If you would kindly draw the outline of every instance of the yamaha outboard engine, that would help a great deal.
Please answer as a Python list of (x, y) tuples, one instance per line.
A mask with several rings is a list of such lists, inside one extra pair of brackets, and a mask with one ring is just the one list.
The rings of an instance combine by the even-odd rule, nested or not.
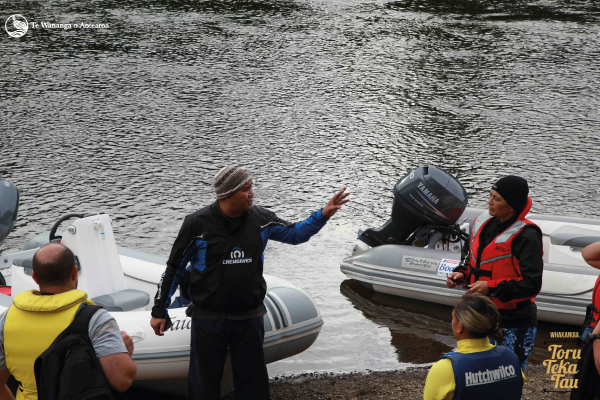
[[(445, 227), (453, 226), (463, 213), (468, 203), (468, 196), (465, 189), (452, 175), (440, 168), (433, 166), (419, 167), (402, 178), (394, 187), (394, 202), (392, 210), (392, 217), (382, 227), (359, 232), (359, 239), (372, 247), (384, 244), (412, 244), (432, 229), (443, 232)], [(461, 232), (458, 228), (455, 237)], [(443, 237), (440, 232), (439, 237)]]
[(19, 196), (17, 187), (13, 184), (0, 178), (0, 246), (10, 233), (14, 227), (17, 218), (19, 201)]

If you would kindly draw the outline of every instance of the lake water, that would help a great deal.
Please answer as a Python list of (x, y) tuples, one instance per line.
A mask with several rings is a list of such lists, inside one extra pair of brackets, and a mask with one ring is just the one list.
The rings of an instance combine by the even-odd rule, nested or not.
[[(236, 163), (255, 175), (256, 203), (291, 221), (301, 220), (325, 204), (337, 189), (347, 185), (352, 201), (310, 242), (296, 247), (270, 242), (265, 255), (265, 272), (284, 278), (304, 288), (318, 302), (325, 324), (316, 343), (303, 354), (269, 365), (271, 376), (312, 371), (341, 371), (390, 369), (431, 362), (454, 346), (448, 308), (376, 295), (345, 279), (338, 262), (349, 254), (358, 229), (381, 224), (390, 216), (394, 182), (418, 165), (437, 165), (455, 174), (468, 191), (471, 206), (484, 207), (491, 184), (507, 173), (527, 177), (536, 213), (598, 217), (600, 157), (600, 7), (593, 1), (491, 1), (457, 0), (351, 1), (206, 1), (126, 0), (53, 2), (0, 0), (0, 17), (21, 14), (31, 22), (108, 24), (110, 28), (32, 29), (17, 40), (0, 31), (0, 176), (18, 185), (21, 196), (20, 217), (3, 250), (16, 251), (34, 234), (47, 230), (65, 212), (109, 212), (119, 245), (167, 256), (184, 216), (213, 201), (212, 177), (223, 166)], [(541, 347), (535, 349), (532, 363), (545, 358)], [(544, 324), (542, 333), (558, 328)]]

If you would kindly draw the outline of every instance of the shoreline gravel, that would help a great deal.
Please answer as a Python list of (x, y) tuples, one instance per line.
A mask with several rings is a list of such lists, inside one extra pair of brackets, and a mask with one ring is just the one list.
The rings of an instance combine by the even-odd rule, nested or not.
[[(309, 399), (320, 400), (343, 399), (362, 399), (385, 400), (393, 399), (412, 400), (422, 399), (425, 382), (429, 367), (417, 367), (404, 370), (386, 371), (360, 372), (339, 374), (329, 373), (308, 373), (296, 375), (275, 377), (271, 379), (271, 390), (272, 400), (282, 400)], [(546, 392), (543, 390), (554, 390), (554, 383), (546, 372), (546, 368), (540, 365), (527, 366), (526, 373), (527, 380), (524, 386), (523, 395), (523, 400), (560, 399), (565, 399), (569, 397), (569, 393)], [(172, 397), (135, 388), (127, 392), (128, 398), (132, 400), (136, 399), (157, 400), (181, 399), (181, 397)], [(235, 393), (222, 398), (226, 400), (235, 400)]]

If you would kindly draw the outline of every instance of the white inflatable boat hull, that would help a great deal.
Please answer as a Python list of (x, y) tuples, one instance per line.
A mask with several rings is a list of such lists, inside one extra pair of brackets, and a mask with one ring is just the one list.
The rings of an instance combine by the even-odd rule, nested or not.
[[(136, 385), (167, 393), (186, 395), (189, 362), (191, 319), (185, 315), (185, 308), (168, 309), (173, 325), (163, 336), (156, 336), (150, 326), (152, 301), (157, 289), (157, 285), (166, 266), (166, 258), (126, 248), (115, 246), (110, 220), (106, 214), (78, 220), (73, 223), (79, 243), (73, 244), (73, 238), (64, 232), (62, 242), (73, 250), (80, 263), (79, 288), (94, 295), (88, 296), (106, 308), (116, 320), (121, 330), (127, 331), (134, 341), (134, 352), (132, 357), (137, 366)], [(298, 354), (312, 345), (316, 339), (323, 323), (319, 310), (308, 294), (283, 279), (266, 275), (267, 293), (264, 303), (268, 313), (264, 316), (265, 330), (264, 350), (267, 364)], [(39, 246), (48, 242), (48, 232), (36, 236), (26, 247), (30, 250), (8, 255), (0, 255), (0, 269), (12, 291), (12, 296), (29, 289), (38, 289), (31, 276), (31, 258)], [(232, 377), (229, 363), (226, 364), (223, 387), (225, 393), (232, 388)], [(12, 303), (12, 297), (0, 293), (0, 312), (4, 312)], [(104, 227), (99, 229), (91, 228), (93, 222)]]

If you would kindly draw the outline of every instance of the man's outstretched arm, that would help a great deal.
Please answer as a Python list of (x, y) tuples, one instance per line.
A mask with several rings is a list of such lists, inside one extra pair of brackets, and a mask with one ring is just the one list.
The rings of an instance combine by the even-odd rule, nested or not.
[(298, 244), (306, 242), (324, 226), (329, 218), (331, 218), (348, 200), (349, 193), (344, 193), (347, 188), (343, 188), (331, 198), (323, 209), (312, 213), (310, 217), (303, 221), (293, 224), (283, 221), (274, 214), (272, 214), (272, 222), (269, 223), (270, 226), (261, 233), (265, 246), (268, 239), (272, 239), (289, 244)]

